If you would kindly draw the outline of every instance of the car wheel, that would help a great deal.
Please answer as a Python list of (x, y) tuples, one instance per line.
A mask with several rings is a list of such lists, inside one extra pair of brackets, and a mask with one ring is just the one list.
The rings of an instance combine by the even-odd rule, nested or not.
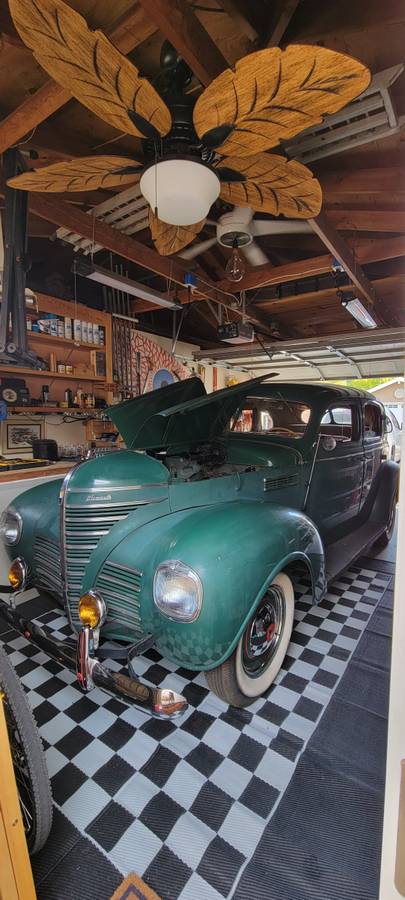
[(396, 514), (397, 496), (395, 492), (392, 501), (388, 521), (386, 527), (384, 531), (377, 540), (374, 545), (376, 549), (384, 549), (389, 543), (392, 537), (394, 531)]
[(294, 592), (291, 580), (286, 573), (282, 572), (276, 576), (264, 595), (248, 624), (234, 652), (222, 665), (205, 673), (208, 685), (213, 692), (230, 705), (241, 707), (247, 706), (266, 691), (271, 685), (280, 669), (290, 641), (294, 618)]

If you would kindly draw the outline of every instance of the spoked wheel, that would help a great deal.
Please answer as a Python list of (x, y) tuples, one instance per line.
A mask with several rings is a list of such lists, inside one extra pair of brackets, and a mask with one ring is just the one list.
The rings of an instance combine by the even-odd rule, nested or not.
[(271, 586), (265, 595), (245, 632), (240, 655), (240, 662), (243, 672), (250, 678), (258, 677), (261, 673), (267, 669), (275, 655), (282, 636), (285, 619), (285, 611), (284, 596), (280, 587), (276, 584)]
[(247, 706), (270, 687), (280, 668), (288, 647), (292, 631), (294, 615), (294, 595), (292, 582), (285, 573), (279, 573), (268, 588), (246, 628), (234, 652), (229, 659), (215, 669), (205, 673), (208, 685), (219, 697), (232, 705), (240, 707)]
[(23, 689), (15, 672), (8, 659), (4, 650), (0, 646), (0, 697), (2, 701), (8, 732), (11, 753), (24, 828), (29, 852), (33, 854), (42, 848), (50, 832), (52, 821), (52, 801), (50, 784), (42, 745), (38, 730)]

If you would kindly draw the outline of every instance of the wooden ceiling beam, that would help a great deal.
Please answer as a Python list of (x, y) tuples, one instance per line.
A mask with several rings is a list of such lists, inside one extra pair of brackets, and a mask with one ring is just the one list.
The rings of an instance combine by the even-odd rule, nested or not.
[[(50, 79), (30, 97), (0, 122), (0, 153), (4, 152), (68, 102), (72, 97), (70, 91)], [(126, 15), (119, 20), (108, 34), (109, 38), (122, 53), (127, 54), (156, 31), (156, 28), (142, 8), (137, 3)]]
[(391, 0), (383, 5), (380, 0), (358, 0), (354, 4), (352, 0), (340, 0), (339, 4), (324, 3), (320, 4), (315, 0), (310, 0), (304, 4), (294, 35), (294, 42), (315, 43), (331, 36), (336, 45), (337, 36), (343, 32), (345, 47), (347, 51), (347, 36), (357, 32), (367, 33), (376, 28), (384, 29), (389, 25), (401, 24), (404, 20), (404, 13), (403, 0)]
[(327, 212), (328, 219), (340, 230), (366, 231), (373, 232), (387, 232), (398, 233), (405, 232), (405, 210), (390, 210), (372, 209), (362, 210), (358, 209), (354, 210), (346, 209), (328, 209)]
[(236, 24), (240, 32), (244, 33), (252, 43), (257, 42), (258, 35), (256, 30), (246, 16), (242, 14), (235, 0), (221, 0), (220, 4), (226, 13)]
[(2, 40), (16, 47), (25, 48), (25, 46), (18, 33), (15, 27), (8, 7), (8, 3), (4, 3), (0, 5), (0, 31)]
[[(283, 283), (326, 273), (331, 271), (332, 254), (325, 254), (321, 256), (307, 258), (280, 266), (264, 265), (259, 267), (244, 276), (237, 286), (238, 291), (243, 290), (254, 290), (269, 285)], [(405, 236), (392, 238), (370, 239), (361, 243), (356, 253), (358, 263), (362, 265), (387, 259), (391, 259), (405, 255)], [(232, 290), (232, 283), (224, 278), (216, 286), (221, 289)]]
[[(305, 311), (311, 308), (316, 311), (320, 304), (325, 305), (336, 301), (336, 291), (333, 287), (323, 288), (323, 289), (285, 295), (280, 298), (273, 298), (263, 299), (251, 305), (249, 309), (265, 311), (269, 315), (276, 317), (293, 312), (294, 316), (301, 310)], [(385, 276), (381, 278), (372, 279), (372, 282), (376, 289), (385, 294), (386, 292), (397, 289), (402, 292), (405, 281), (405, 273), (398, 273), (394, 275)]]
[(265, 46), (269, 48), (277, 46), (281, 43), (283, 37), (299, 5), (300, 0), (281, 0), (282, 4), (281, 8), (277, 13), (275, 20), (272, 22), (271, 29), (266, 40)]
[(330, 173), (320, 174), (319, 178), (321, 182), (324, 201), (328, 202), (328, 196), (341, 193), (358, 195), (363, 193), (368, 194), (384, 194), (388, 195), (392, 193), (405, 192), (405, 167), (393, 167), (368, 168), (357, 170), (353, 169)]
[(206, 86), (229, 65), (227, 61), (217, 46), (199, 20), (186, 0), (140, 0), (140, 4), (144, 7), (145, 11), (165, 37), (170, 41), (190, 67), (201, 83)]
[(370, 306), (379, 320), (378, 325), (385, 324), (386, 311), (383, 301), (379, 298), (375, 289), (365, 274), (361, 266), (344, 240), (339, 234), (333, 224), (322, 211), (318, 216), (309, 220), (311, 227), (331, 253), (340, 263), (361, 295)]
[[(187, 268), (180, 260), (171, 259), (161, 256), (154, 250), (114, 228), (102, 221), (82, 211), (76, 206), (48, 195), (39, 194), (30, 194), (29, 213), (38, 217), (59, 226), (65, 227), (102, 246), (106, 249), (155, 273), (171, 279), (181, 285)], [(4, 197), (5, 187), (3, 183), (0, 187), (0, 195)], [(207, 293), (211, 292), (211, 282), (207, 287)], [(216, 299), (215, 290), (212, 297)]]
[[(278, 266), (268, 264), (258, 267), (246, 274), (242, 280), (236, 285), (226, 279), (222, 279), (213, 283), (218, 292), (217, 296), (221, 305), (231, 305), (231, 295), (220, 293), (224, 291), (232, 294), (236, 291), (244, 290), (248, 291), (271, 285), (286, 283), (331, 272), (332, 262), (332, 253), (292, 262)], [(356, 250), (357, 262), (362, 265), (400, 257), (405, 255), (405, 236), (392, 238), (372, 239), (362, 241)], [(187, 291), (180, 291), (179, 300), (184, 303), (197, 302), (202, 299), (200, 291), (192, 292), (189, 299)], [(251, 307), (250, 315), (252, 320), (256, 317), (257, 322), (261, 316), (261, 324), (265, 323), (266, 319), (259, 309)], [(148, 303), (139, 303), (136, 307), (137, 312), (149, 312), (153, 307)]]

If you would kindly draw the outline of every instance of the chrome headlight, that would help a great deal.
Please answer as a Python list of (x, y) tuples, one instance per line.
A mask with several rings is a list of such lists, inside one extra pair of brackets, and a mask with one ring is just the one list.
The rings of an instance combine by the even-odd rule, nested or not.
[(159, 611), (169, 618), (181, 622), (193, 622), (199, 615), (202, 607), (203, 597), (203, 586), (198, 574), (179, 560), (168, 560), (159, 565), (155, 573), (153, 585), (153, 595), (154, 601)]
[(0, 535), (5, 544), (11, 546), (16, 544), (20, 540), (23, 524), (21, 515), (12, 507), (10, 506), (2, 514), (0, 522)]

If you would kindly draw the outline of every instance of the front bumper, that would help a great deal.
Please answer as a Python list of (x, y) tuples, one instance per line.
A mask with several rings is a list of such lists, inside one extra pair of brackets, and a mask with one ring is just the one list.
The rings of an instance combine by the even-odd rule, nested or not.
[[(137, 679), (111, 670), (100, 663), (92, 653), (91, 648), (93, 644), (91, 628), (82, 628), (75, 646), (54, 638), (50, 630), (33, 622), (25, 620), (14, 605), (0, 598), (0, 615), (18, 632), (57, 662), (74, 672), (82, 690), (86, 692), (97, 686), (131, 706), (137, 706), (157, 718), (171, 719), (177, 717), (187, 709), (187, 701), (178, 693), (168, 688), (161, 689), (148, 686)], [(9, 586), (0, 586), (0, 593), (11, 593)]]

